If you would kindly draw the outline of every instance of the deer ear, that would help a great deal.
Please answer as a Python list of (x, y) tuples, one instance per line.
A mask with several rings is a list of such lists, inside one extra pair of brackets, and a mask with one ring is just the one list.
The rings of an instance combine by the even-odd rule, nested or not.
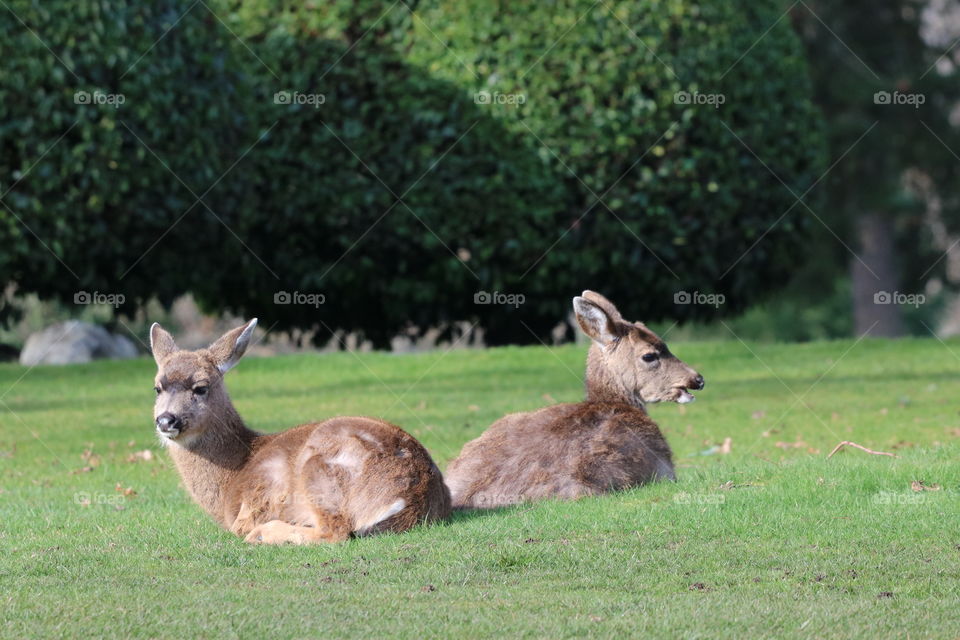
[(611, 301), (601, 294), (590, 290), (584, 290), (581, 295), (581, 296), (599, 307), (614, 321), (622, 321), (623, 319), (619, 311)]
[(212, 356), (215, 364), (221, 373), (225, 373), (237, 364), (246, 351), (250, 343), (258, 320), (254, 318), (246, 324), (229, 331), (211, 345), (208, 349)]
[(163, 329), (158, 323), (154, 323), (151, 327), (150, 334), (151, 350), (155, 360), (158, 365), (169, 355), (178, 350), (173, 338), (170, 333)]
[(606, 345), (613, 341), (617, 336), (615, 321), (602, 307), (583, 297), (573, 297), (573, 307), (579, 325), (586, 335), (599, 344)]

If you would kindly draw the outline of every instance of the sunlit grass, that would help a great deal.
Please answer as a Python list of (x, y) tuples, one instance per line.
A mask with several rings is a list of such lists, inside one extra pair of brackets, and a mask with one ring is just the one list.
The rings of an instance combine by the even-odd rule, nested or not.
[[(675, 344), (674, 350), (708, 379), (695, 404), (651, 407), (674, 450), (679, 480), (576, 503), (542, 503), (489, 512), (459, 513), (449, 522), (403, 534), (310, 548), (251, 547), (221, 530), (186, 497), (170, 461), (155, 440), (151, 423), (153, 362), (147, 359), (59, 368), (0, 366), (0, 577), (4, 607), (2, 636), (223, 637), (375, 637), (572, 636), (763, 637), (953, 637), (960, 634), (960, 468), (959, 343), (868, 341), (748, 346), (736, 342)], [(583, 348), (571, 346), (404, 355), (348, 354), (248, 359), (227, 377), (235, 403), (250, 426), (267, 432), (339, 414), (379, 415), (410, 430), (444, 467), (465, 442), (503, 414), (582, 398)], [(849, 450), (825, 457), (840, 440), (852, 440), (896, 458)]]

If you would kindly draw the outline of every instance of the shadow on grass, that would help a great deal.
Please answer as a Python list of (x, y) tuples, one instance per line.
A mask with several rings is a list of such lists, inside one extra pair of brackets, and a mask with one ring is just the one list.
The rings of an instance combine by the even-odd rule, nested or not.
[(448, 522), (453, 524), (460, 523), (465, 523), (483, 517), (499, 515), (501, 516), (522, 513), (531, 510), (536, 507), (538, 503), (534, 502), (528, 502), (519, 504), (484, 509), (478, 508), (453, 509)]

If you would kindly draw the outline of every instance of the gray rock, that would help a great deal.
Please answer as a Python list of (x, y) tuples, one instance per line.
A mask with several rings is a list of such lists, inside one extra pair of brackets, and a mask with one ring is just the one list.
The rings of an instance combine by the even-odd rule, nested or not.
[(51, 326), (30, 335), (27, 339), (19, 359), (21, 365), (31, 366), (42, 364), (63, 364), (82, 363), (97, 359), (117, 359), (132, 358), (138, 355), (137, 349), (133, 342), (124, 336), (111, 334), (102, 327), (80, 321), (72, 320)]

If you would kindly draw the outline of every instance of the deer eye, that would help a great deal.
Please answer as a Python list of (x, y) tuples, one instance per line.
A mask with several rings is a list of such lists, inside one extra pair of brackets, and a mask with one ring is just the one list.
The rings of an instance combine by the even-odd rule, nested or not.
[(208, 388), (205, 386), (198, 386), (193, 389), (193, 391), (194, 395), (199, 396), (205, 396), (207, 392)]
[(647, 353), (640, 357), (645, 362), (651, 363), (659, 359), (659, 354), (655, 352), (650, 352), (652, 353)]
[(161, 387), (159, 386), (155, 386), (154, 390), (157, 395), (160, 395), (162, 391)]

